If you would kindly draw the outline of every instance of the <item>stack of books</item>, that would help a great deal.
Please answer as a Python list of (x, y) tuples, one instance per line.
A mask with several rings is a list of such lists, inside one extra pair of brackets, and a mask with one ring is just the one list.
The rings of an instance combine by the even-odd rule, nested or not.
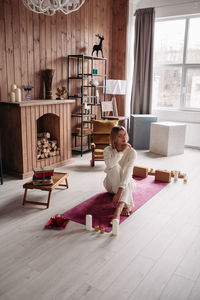
[(54, 169), (46, 167), (44, 168), (35, 168), (33, 169), (34, 173), (32, 183), (33, 181), (33, 185), (49, 185), (53, 184), (53, 181)]

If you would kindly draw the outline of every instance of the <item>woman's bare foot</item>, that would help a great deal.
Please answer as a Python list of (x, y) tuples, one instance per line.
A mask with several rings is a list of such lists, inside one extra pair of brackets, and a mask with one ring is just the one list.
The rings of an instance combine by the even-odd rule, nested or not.
[(120, 222), (120, 215), (122, 211), (124, 208), (125, 203), (123, 202), (119, 202), (115, 210), (112, 220), (110, 222), (111, 226), (112, 224), (113, 219), (118, 219)]
[(122, 216), (129, 216), (130, 214), (130, 213), (127, 207), (124, 207), (121, 213)]

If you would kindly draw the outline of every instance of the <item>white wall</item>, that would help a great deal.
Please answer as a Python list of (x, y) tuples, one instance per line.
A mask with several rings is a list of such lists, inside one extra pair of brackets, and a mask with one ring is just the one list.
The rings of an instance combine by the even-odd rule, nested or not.
[[(191, 14), (200, 14), (200, 0), (136, 0), (134, 6), (134, 10), (144, 8), (151, 7), (155, 7), (155, 14), (156, 18), (161, 18), (173, 16), (179, 16)], [(182, 122), (187, 124), (185, 145), (200, 148), (200, 112), (196, 111), (174, 110), (157, 109), (153, 110), (153, 114), (157, 115), (159, 121), (169, 121)]]

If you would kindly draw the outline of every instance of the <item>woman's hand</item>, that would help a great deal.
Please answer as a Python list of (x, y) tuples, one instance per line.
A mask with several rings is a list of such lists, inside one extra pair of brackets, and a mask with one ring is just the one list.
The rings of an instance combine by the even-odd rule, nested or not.
[(123, 145), (122, 146), (122, 150), (121, 151), (123, 152), (127, 150), (127, 148), (130, 149), (133, 147), (128, 143), (127, 143)]
[(123, 188), (119, 188), (117, 192), (113, 197), (112, 203), (113, 201), (114, 206), (117, 206), (118, 202), (119, 203), (123, 190)]

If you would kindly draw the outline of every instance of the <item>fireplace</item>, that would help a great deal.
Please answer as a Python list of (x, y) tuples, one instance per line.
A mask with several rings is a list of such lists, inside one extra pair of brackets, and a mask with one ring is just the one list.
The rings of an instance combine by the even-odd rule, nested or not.
[[(72, 161), (71, 148), (71, 105), (75, 100), (34, 100), (32, 101), (24, 101), (20, 103), (0, 102), (0, 119), (2, 131), (4, 134), (2, 136), (2, 158), (4, 170), (7, 174), (11, 174), (23, 178), (32, 176), (33, 172), (33, 168), (39, 168), (47, 166), (56, 167), (62, 166), (71, 162)], [(38, 133), (49, 133), (50, 135), (49, 142), (52, 141), (57, 143), (56, 155), (48, 156), (38, 160), (37, 152)]]
[(54, 114), (46, 114), (42, 116), (37, 120), (37, 141), (36, 145), (37, 153), (37, 160), (44, 159), (48, 158), (49, 157), (60, 155), (60, 117)]

